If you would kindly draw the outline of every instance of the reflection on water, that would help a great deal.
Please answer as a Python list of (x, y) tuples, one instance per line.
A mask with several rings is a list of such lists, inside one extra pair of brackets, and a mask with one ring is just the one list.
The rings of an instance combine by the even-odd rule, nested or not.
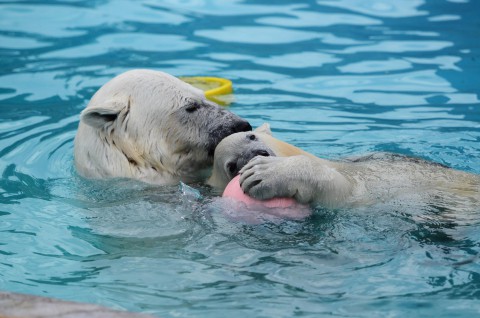
[(76, 176), (72, 163), (73, 143), (79, 114), (98, 87), (117, 74), (132, 68), (152, 68), (183, 76), (210, 75), (233, 79), (236, 102), (229, 108), (256, 126), (269, 121), (276, 136), (320, 156), (333, 159), (378, 151), (389, 151), (433, 160), (471, 173), (480, 173), (479, 80), (478, 16), (480, 2), (471, 0), (410, 0), (406, 1), (328, 0), (291, 2), (198, 0), (180, 1), (59, 1), (36, 2), (10, 1), (0, 5), (0, 289), (98, 303), (116, 308), (153, 313), (162, 317), (243, 317), (248, 316), (277, 317), (333, 315), (370, 317), (374, 311), (379, 316), (478, 316), (480, 211), (461, 212), (466, 202), (450, 203), (447, 193), (426, 204), (415, 196), (355, 209), (332, 211), (319, 208), (307, 220), (268, 221), (259, 225), (232, 219), (220, 212), (209, 189), (196, 184), (204, 199), (183, 195), (177, 186), (156, 187), (127, 180), (89, 181)]

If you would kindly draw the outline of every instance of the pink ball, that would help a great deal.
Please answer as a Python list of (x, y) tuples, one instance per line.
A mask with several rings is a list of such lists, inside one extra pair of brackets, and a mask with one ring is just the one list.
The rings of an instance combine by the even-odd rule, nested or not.
[(243, 191), (240, 185), (239, 180), (240, 176), (238, 175), (232, 179), (226, 187), (223, 193), (223, 197), (228, 197), (243, 202), (248, 206), (256, 205), (257, 206), (262, 206), (270, 208), (289, 208), (294, 207), (300, 204), (291, 198), (274, 198), (267, 200), (258, 200), (247, 195)]

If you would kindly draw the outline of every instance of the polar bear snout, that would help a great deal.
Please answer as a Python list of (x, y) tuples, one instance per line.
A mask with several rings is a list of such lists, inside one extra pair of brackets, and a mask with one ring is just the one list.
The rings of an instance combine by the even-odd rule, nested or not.
[(275, 156), (274, 152), (270, 149), (267, 147), (259, 149), (250, 149), (247, 151), (243, 152), (237, 161), (238, 170), (241, 170), (249, 161), (255, 157), (260, 156), (268, 157), (269, 156)]
[(252, 127), (249, 122), (246, 121), (240, 118), (239, 118), (235, 124), (233, 128), (233, 133), (251, 131), (252, 129)]
[(250, 123), (237, 116), (232, 113), (228, 113), (229, 121), (224, 121), (212, 131), (209, 138), (210, 142), (208, 149), (209, 156), (213, 157), (216, 148), (219, 143), (225, 138), (233, 134), (241, 132), (251, 131), (252, 129)]
[(267, 150), (260, 149), (260, 150), (255, 151), (256, 156), (263, 156), (267, 157), (271, 155)]
[(271, 156), (275, 156), (273, 151), (267, 147), (258, 149), (258, 148), (249, 149), (241, 153), (241, 154), (236, 161), (232, 161), (227, 164), (227, 168), (230, 179), (237, 175), (242, 168), (252, 159), (258, 156), (262, 156), (266, 157)]

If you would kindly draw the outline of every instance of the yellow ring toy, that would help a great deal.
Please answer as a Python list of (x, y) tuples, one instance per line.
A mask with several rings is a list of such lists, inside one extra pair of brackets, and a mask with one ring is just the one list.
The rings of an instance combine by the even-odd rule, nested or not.
[(189, 84), (195, 87), (199, 88), (203, 90), (206, 97), (211, 100), (215, 102), (224, 105), (228, 105), (230, 102), (227, 100), (229, 99), (219, 98), (219, 95), (227, 95), (233, 93), (232, 82), (229, 80), (224, 78), (212, 77), (180, 77), (180, 79)]

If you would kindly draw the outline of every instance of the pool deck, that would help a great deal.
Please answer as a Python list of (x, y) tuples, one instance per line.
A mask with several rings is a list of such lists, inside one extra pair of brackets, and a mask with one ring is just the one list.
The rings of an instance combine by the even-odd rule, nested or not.
[(0, 318), (41, 318), (45, 317), (58, 318), (88, 318), (153, 318), (153, 316), (142, 314), (114, 310), (103, 307), (97, 305), (63, 301), (55, 299), (0, 291)]

